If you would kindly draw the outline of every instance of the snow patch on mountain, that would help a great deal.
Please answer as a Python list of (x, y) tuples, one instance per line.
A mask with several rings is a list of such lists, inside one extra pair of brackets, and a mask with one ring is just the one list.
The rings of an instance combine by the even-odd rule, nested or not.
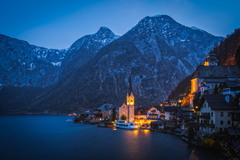
[(61, 67), (61, 63), (63, 62), (51, 62), (53, 66), (56, 66)]

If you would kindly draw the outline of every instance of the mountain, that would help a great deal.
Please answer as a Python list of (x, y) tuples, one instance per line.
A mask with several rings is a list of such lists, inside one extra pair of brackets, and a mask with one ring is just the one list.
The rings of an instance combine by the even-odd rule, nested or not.
[(72, 72), (88, 62), (90, 60), (95, 57), (96, 53), (103, 47), (107, 45), (117, 38), (119, 38), (119, 36), (115, 35), (109, 28), (105, 27), (100, 27), (100, 28), (95, 34), (87, 35), (79, 39), (73, 43), (69, 49), (67, 54), (64, 60), (63, 59), (63, 64), (64, 70), (62, 76), (68, 76)]
[(180, 24), (170, 17), (165, 15), (160, 16), (146, 17), (142, 20), (134, 27), (124, 35), (101, 48), (94, 58), (80, 67), (76, 67), (74, 71), (71, 70), (67, 71), (72, 73), (67, 76), (62, 76), (57, 84), (48, 94), (35, 101), (34, 106), (42, 108), (50, 108), (53, 110), (72, 111), (82, 107), (93, 107), (98, 106), (104, 103), (120, 104), (124, 102), (127, 90), (128, 82), (128, 78), (131, 71), (133, 82), (133, 89), (135, 96), (137, 105), (151, 105), (158, 104), (166, 99), (171, 92), (178, 84), (182, 80), (188, 75), (192, 74), (198, 64), (202, 62), (209, 51), (213, 48), (214, 44), (218, 44), (223, 38), (214, 36), (204, 31), (190, 28)]
[(91, 35), (87, 35), (79, 39), (73, 43), (68, 51), (69, 53), (66, 57), (64, 61), (65, 62), (70, 64), (68, 65), (74, 68), (78, 68), (86, 63), (95, 56), (98, 51), (103, 47), (107, 45), (117, 38), (119, 38), (119, 36), (115, 35), (109, 28), (105, 27), (101, 27), (98, 31), (97, 33)]
[(28, 42), (16, 39), (0, 34), (0, 76), (1, 74), (0, 81), (0, 85), (3, 86), (7, 85), (12, 86), (25, 86), (44, 87), (56, 83), (61, 72), (61, 64), (66, 54), (66, 50), (49, 49), (32, 45), (31, 46)]
[(9, 36), (0, 35), (0, 75), (1, 73), (0, 81), (0, 85), (3, 86), (7, 85), (10, 86), (16, 86), (45, 87), (55, 84), (59, 80), (59, 76), (67, 69), (64, 68), (68, 68), (66, 73), (63, 74), (67, 75), (68, 71), (72, 69), (77, 68), (84, 64), (94, 57), (97, 51), (101, 48), (109, 43), (118, 37), (109, 29), (105, 27), (101, 27), (97, 33), (90, 35), (85, 36), (73, 43), (71, 47), (67, 50), (49, 49), (32, 45), (25, 41), (20, 40), (8, 37)]

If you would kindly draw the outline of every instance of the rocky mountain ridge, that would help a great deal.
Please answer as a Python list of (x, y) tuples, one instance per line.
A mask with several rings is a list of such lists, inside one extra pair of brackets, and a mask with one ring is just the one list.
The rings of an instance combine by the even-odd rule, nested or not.
[(46, 87), (55, 84), (59, 79), (59, 77), (65, 69), (65, 65), (69, 67), (68, 71), (69, 70), (78, 67), (84, 64), (89, 60), (94, 57), (97, 51), (102, 47), (106, 45), (118, 37), (112, 31), (105, 27), (101, 27), (97, 33), (91, 35), (87, 35), (74, 42), (70, 48), (61, 50), (53, 49), (48, 49), (43, 47), (39, 47), (34, 45), (30, 45), (28, 42), (9, 37), (8, 36), (0, 35), (0, 62), (1, 60), (0, 69), (1, 76), (0, 81), (1, 86), (7, 85), (9, 86), (24, 87), (22, 86), (41, 87)]
[(28, 42), (8, 37), (9, 36), (0, 35), (0, 75), (1, 73), (0, 82), (1, 86), (7, 85), (12, 86), (29, 86), (40, 87), (38, 86), (44, 87), (53, 84), (57, 81), (59, 76), (61, 72), (61, 67), (62, 61), (66, 54), (66, 50), (49, 49), (32, 45), (31, 46)]

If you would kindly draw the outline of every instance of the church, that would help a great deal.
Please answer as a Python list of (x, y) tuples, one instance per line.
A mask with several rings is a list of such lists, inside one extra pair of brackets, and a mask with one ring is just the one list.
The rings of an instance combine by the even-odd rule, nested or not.
[(134, 120), (134, 107), (135, 109), (134, 104), (134, 95), (132, 89), (132, 79), (130, 74), (129, 81), (129, 87), (128, 92), (126, 98), (126, 103), (125, 103), (120, 107), (119, 108), (119, 120), (127, 120), (129, 122), (133, 122)]

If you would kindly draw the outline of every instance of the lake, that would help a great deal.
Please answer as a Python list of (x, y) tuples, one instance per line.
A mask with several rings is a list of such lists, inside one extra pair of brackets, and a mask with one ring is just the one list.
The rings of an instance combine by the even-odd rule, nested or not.
[(99, 128), (95, 126), (77, 123), (76, 124), (72, 122), (72, 117), (62, 116), (0, 116), (0, 159), (3, 160), (60, 160), (96, 160), (154, 160), (158, 159), (167, 160), (183, 160), (187, 159), (196, 160), (208, 160), (206, 159), (216, 160), (221, 158), (212, 152), (192, 147), (185, 143), (177, 136), (165, 134), (157, 132), (152, 132), (148, 130), (133, 130), (135, 131), (109, 128)]

